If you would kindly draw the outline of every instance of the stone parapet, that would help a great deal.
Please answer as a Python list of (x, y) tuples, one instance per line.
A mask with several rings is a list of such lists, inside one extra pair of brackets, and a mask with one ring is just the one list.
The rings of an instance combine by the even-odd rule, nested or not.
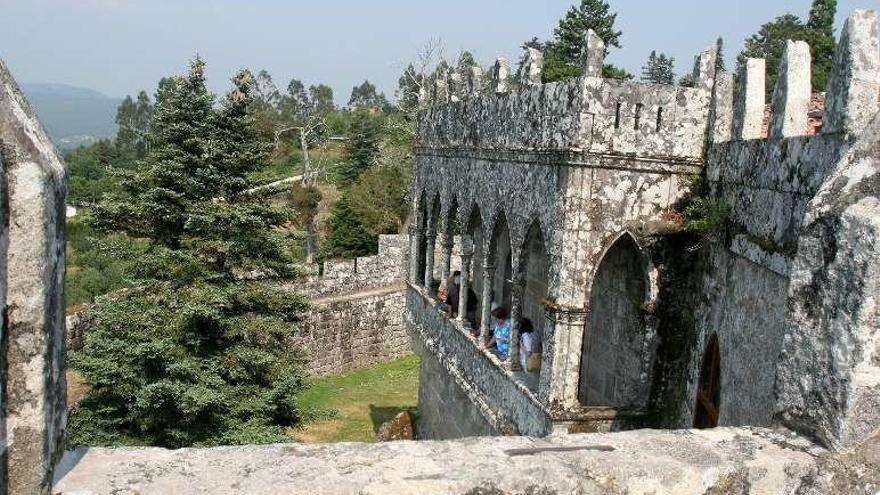
[[(411, 286), (406, 291), (406, 317), (412, 329), (415, 349), (418, 354), (429, 353), (440, 362), (446, 374), (456, 381), (496, 434), (519, 434), (531, 436), (546, 436), (552, 429), (549, 413), (525, 383), (518, 381), (496, 356), (480, 349), (475, 339), (455, 321), (449, 319), (436, 300), (430, 298), (419, 289)], [(450, 415), (449, 421), (460, 420), (454, 415)]]
[(168, 450), (154, 448), (88, 449), (69, 452), (60, 466), (54, 492), (96, 495), (115, 493), (234, 494), (277, 493), (318, 495), (495, 494), (570, 494), (647, 493), (677, 495), (720, 493), (786, 494), (790, 493), (855, 494), (870, 493), (871, 482), (876, 488), (880, 469), (871, 463), (867, 448), (835, 457), (788, 433), (757, 429), (722, 429), (711, 431), (644, 431), (609, 434), (581, 434), (539, 439), (519, 437), (473, 438), (451, 441), (394, 442), (377, 444), (285, 445)]

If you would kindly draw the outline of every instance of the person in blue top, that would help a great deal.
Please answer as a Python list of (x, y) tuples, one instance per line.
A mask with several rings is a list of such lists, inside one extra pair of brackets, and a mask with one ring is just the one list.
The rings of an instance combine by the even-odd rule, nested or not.
[(493, 344), (497, 348), (498, 352), (502, 359), (507, 359), (509, 355), (510, 345), (511, 323), (506, 310), (502, 307), (498, 307), (491, 312), (494, 319), (493, 335), (487, 346), (492, 348)]

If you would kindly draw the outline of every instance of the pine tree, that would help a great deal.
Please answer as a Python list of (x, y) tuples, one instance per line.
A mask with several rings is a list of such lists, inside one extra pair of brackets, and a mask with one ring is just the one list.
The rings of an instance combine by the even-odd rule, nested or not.
[(786, 40), (810, 41), (810, 32), (798, 17), (791, 14), (785, 14), (768, 23), (762, 25), (758, 32), (746, 39), (744, 49), (737, 59), (738, 65), (742, 65), (747, 57), (764, 58), (766, 62), (767, 83), (766, 89), (768, 99), (773, 92), (778, 76), (778, 69), (785, 46)]
[(295, 397), (302, 385), (300, 357), (288, 341), (305, 306), (301, 298), (252, 280), (253, 275), (289, 275), (291, 261), (277, 227), (290, 219), (290, 214), (246, 193), (248, 175), (267, 163), (265, 147), (259, 142), (250, 109), (254, 106), (254, 77), (246, 71), (238, 74), (220, 108), (213, 108), (213, 98), (205, 86), (203, 61), (195, 59), (188, 75), (174, 79), (173, 90), (165, 91), (156, 110), (150, 132), (151, 151), (138, 170), (127, 179), (123, 193), (105, 197), (92, 216), (92, 224), (106, 232), (131, 236), (147, 246), (130, 275), (138, 288), (97, 299), (94, 311), (97, 325), (86, 337), (84, 349), (71, 355), (71, 363), (91, 388), (71, 415), (69, 442), (74, 445), (148, 445), (177, 447), (290, 441), (283, 431), (302, 419)]
[(649, 56), (645, 65), (643, 66), (642, 70), (641, 81), (653, 82), (656, 80), (657, 66), (657, 58), (656, 51), (652, 50)]
[(348, 186), (355, 182), (360, 175), (375, 163), (379, 152), (380, 130), (379, 122), (380, 116), (371, 115), (367, 109), (359, 109), (353, 112), (348, 135), (344, 145), (342, 162), (338, 166), (337, 173), (340, 184), (344, 186)]
[(825, 90), (832, 68), (833, 54), (835, 49), (834, 26), (834, 20), (837, 9), (837, 0), (813, 0), (806, 27), (809, 31), (809, 37), (812, 53), (812, 86), (814, 91), (820, 92)]
[(606, 56), (610, 47), (620, 48), (620, 37), (622, 32), (614, 29), (617, 14), (611, 12), (609, 4), (601, 0), (581, 0), (579, 5), (570, 9), (560, 21), (558, 26), (554, 31), (554, 46), (568, 61), (578, 61), (584, 52), (585, 33), (591, 28), (606, 43)]
[(371, 234), (361, 218), (352, 207), (350, 199), (346, 194), (334, 206), (332, 216), (329, 222), (329, 232), (322, 247), (321, 259), (346, 258), (351, 258), (373, 254), (377, 245), (377, 236)]
[[(559, 22), (554, 31), (554, 39), (543, 43), (537, 37), (527, 42), (525, 46), (542, 49), (544, 53), (544, 66), (542, 74), (543, 82), (552, 82), (581, 75), (582, 71), (581, 63), (585, 48), (585, 39), (587, 31), (591, 29), (606, 43), (605, 54), (607, 55), (609, 47), (621, 48), (620, 41), (621, 31), (614, 29), (617, 14), (611, 12), (609, 4), (601, 0), (581, 0), (579, 5), (572, 7)], [(603, 77), (623, 79), (632, 79), (633, 76), (623, 69), (607, 64), (603, 68)]]
[(662, 53), (658, 55), (656, 51), (652, 51), (649, 56), (645, 66), (642, 71), (642, 80), (656, 84), (670, 85), (674, 83), (674, 59)]
[(663, 53), (661, 53), (657, 58), (657, 67), (655, 83), (666, 85), (670, 85), (674, 84), (675, 75), (674, 72), (674, 58)]

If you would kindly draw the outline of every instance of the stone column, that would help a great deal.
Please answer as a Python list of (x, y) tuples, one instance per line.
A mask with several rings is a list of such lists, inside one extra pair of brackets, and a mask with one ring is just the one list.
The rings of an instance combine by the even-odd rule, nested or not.
[(714, 143), (729, 142), (733, 137), (733, 104), (734, 98), (733, 93), (734, 83), (734, 79), (732, 74), (725, 72), (717, 74), (716, 79), (712, 108), (712, 140)]
[(434, 266), (436, 235), (436, 230), (430, 225), (425, 235), (425, 242), (426, 264), (424, 274), (424, 287), (429, 290), (432, 288), (434, 279)]
[(770, 137), (778, 139), (788, 137), (805, 135), (809, 124), (808, 115), (811, 96), (811, 58), (810, 47), (806, 42), (787, 40), (778, 71), (778, 79), (774, 90), (772, 112), (770, 123)]
[(473, 66), (471, 68), (468, 80), (468, 87), (467, 89), (468, 97), (477, 97), (482, 94), (483, 86), (483, 69), (478, 66)]
[(508, 79), (510, 72), (510, 65), (506, 58), (501, 57), (497, 59), (493, 69), (493, 80), (495, 92), (497, 94), (506, 94), (509, 90), (509, 84)]
[(511, 293), (511, 302), (510, 315), (511, 325), (510, 358), (510, 369), (514, 371), (519, 371), (522, 369), (519, 361), (520, 337), (520, 327), (522, 316), (522, 308), (524, 289), (524, 280), (521, 274), (515, 273), (512, 280)]
[(449, 96), (448, 73), (444, 71), (442, 71), (437, 74), (435, 81), (434, 90), (435, 97), (434, 99), (437, 104), (447, 104), (450, 100)]
[(527, 48), (526, 51), (527, 62), (523, 74), (526, 85), (540, 85), (542, 82), (542, 75), (544, 60), (543, 52), (534, 48)]
[(470, 236), (462, 236), (461, 241), (461, 270), (458, 317), (458, 320), (465, 329), (470, 327), (467, 317), (467, 309), (468, 295), (470, 288), (470, 273), (471, 263), (474, 251), (473, 243)]
[(605, 53), (605, 42), (590, 28), (585, 37), (585, 48), (582, 62), (583, 72), (585, 77), (592, 77), (601, 78), (603, 72)]
[(419, 266), (418, 268), (420, 247), (422, 240), (422, 230), (415, 225), (411, 225), (409, 229), (410, 243), (410, 268), (409, 279), (412, 284), (419, 285), (423, 274), (419, 273)]
[(582, 339), (589, 310), (547, 307), (547, 316), (551, 323), (544, 329), (543, 350), (539, 389), (540, 400), (549, 406), (565, 409), (573, 407), (578, 403), (578, 386)]
[(486, 343), (490, 339), (492, 330), (490, 325), (490, 321), (492, 297), (492, 288), (495, 271), (494, 261), (488, 253), (484, 258), (483, 267), (483, 280), (481, 300), (481, 314), (480, 329), (481, 343)]

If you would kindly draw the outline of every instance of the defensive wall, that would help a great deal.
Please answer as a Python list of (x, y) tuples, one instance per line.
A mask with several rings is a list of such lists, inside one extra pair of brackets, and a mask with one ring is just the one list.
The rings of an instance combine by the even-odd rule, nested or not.
[[(715, 52), (709, 48), (696, 57), (693, 88), (602, 79), (604, 44), (592, 33), (588, 36), (582, 77), (543, 85), (540, 81), (542, 55), (530, 49), (520, 85), (512, 90), (507, 61), (499, 59), (488, 83), (457, 84), (459, 74), (441, 75), (433, 90), (424, 94), (417, 135), (407, 316), (424, 344), (416, 347), (433, 373), (423, 373), (422, 388), (443, 390), (455, 385), (481, 415), (471, 433), (496, 425), (492, 433), (548, 434), (555, 431), (600, 431), (638, 427), (787, 426), (830, 447), (852, 446), (872, 435), (880, 424), (880, 368), (877, 361), (877, 231), (880, 56), (875, 12), (855, 11), (842, 29), (827, 90), (822, 132), (810, 136), (810, 47), (804, 42), (788, 42), (781, 61), (778, 84), (772, 92), (769, 128), (765, 136), (765, 61), (747, 59), (737, 76), (715, 72)], [(515, 360), (503, 361), (480, 346), (489, 336), (489, 312), (492, 302), (511, 308), (514, 346), (519, 338), (518, 320), (525, 316), (539, 322), (544, 344), (540, 374), (524, 374)], [(463, 285), (475, 288), (480, 308), (476, 323), (446, 318), (433, 288), (450, 273), (452, 236), (461, 234), (460, 266), (465, 274)], [(700, 229), (684, 229), (682, 204), (720, 213), (719, 224)], [(461, 424), (441, 425), (435, 421), (421, 430), (434, 429), (437, 437), (469, 430)]]
[(378, 255), (350, 260), (325, 262), (321, 272), (283, 286), (308, 298), (313, 303), (313, 309), (309, 311), (292, 343), (306, 353), (306, 370), (313, 376), (342, 373), (404, 356), (412, 353), (409, 333), (404, 318), (404, 288), (408, 242), (406, 236), (384, 235), (379, 238)]

